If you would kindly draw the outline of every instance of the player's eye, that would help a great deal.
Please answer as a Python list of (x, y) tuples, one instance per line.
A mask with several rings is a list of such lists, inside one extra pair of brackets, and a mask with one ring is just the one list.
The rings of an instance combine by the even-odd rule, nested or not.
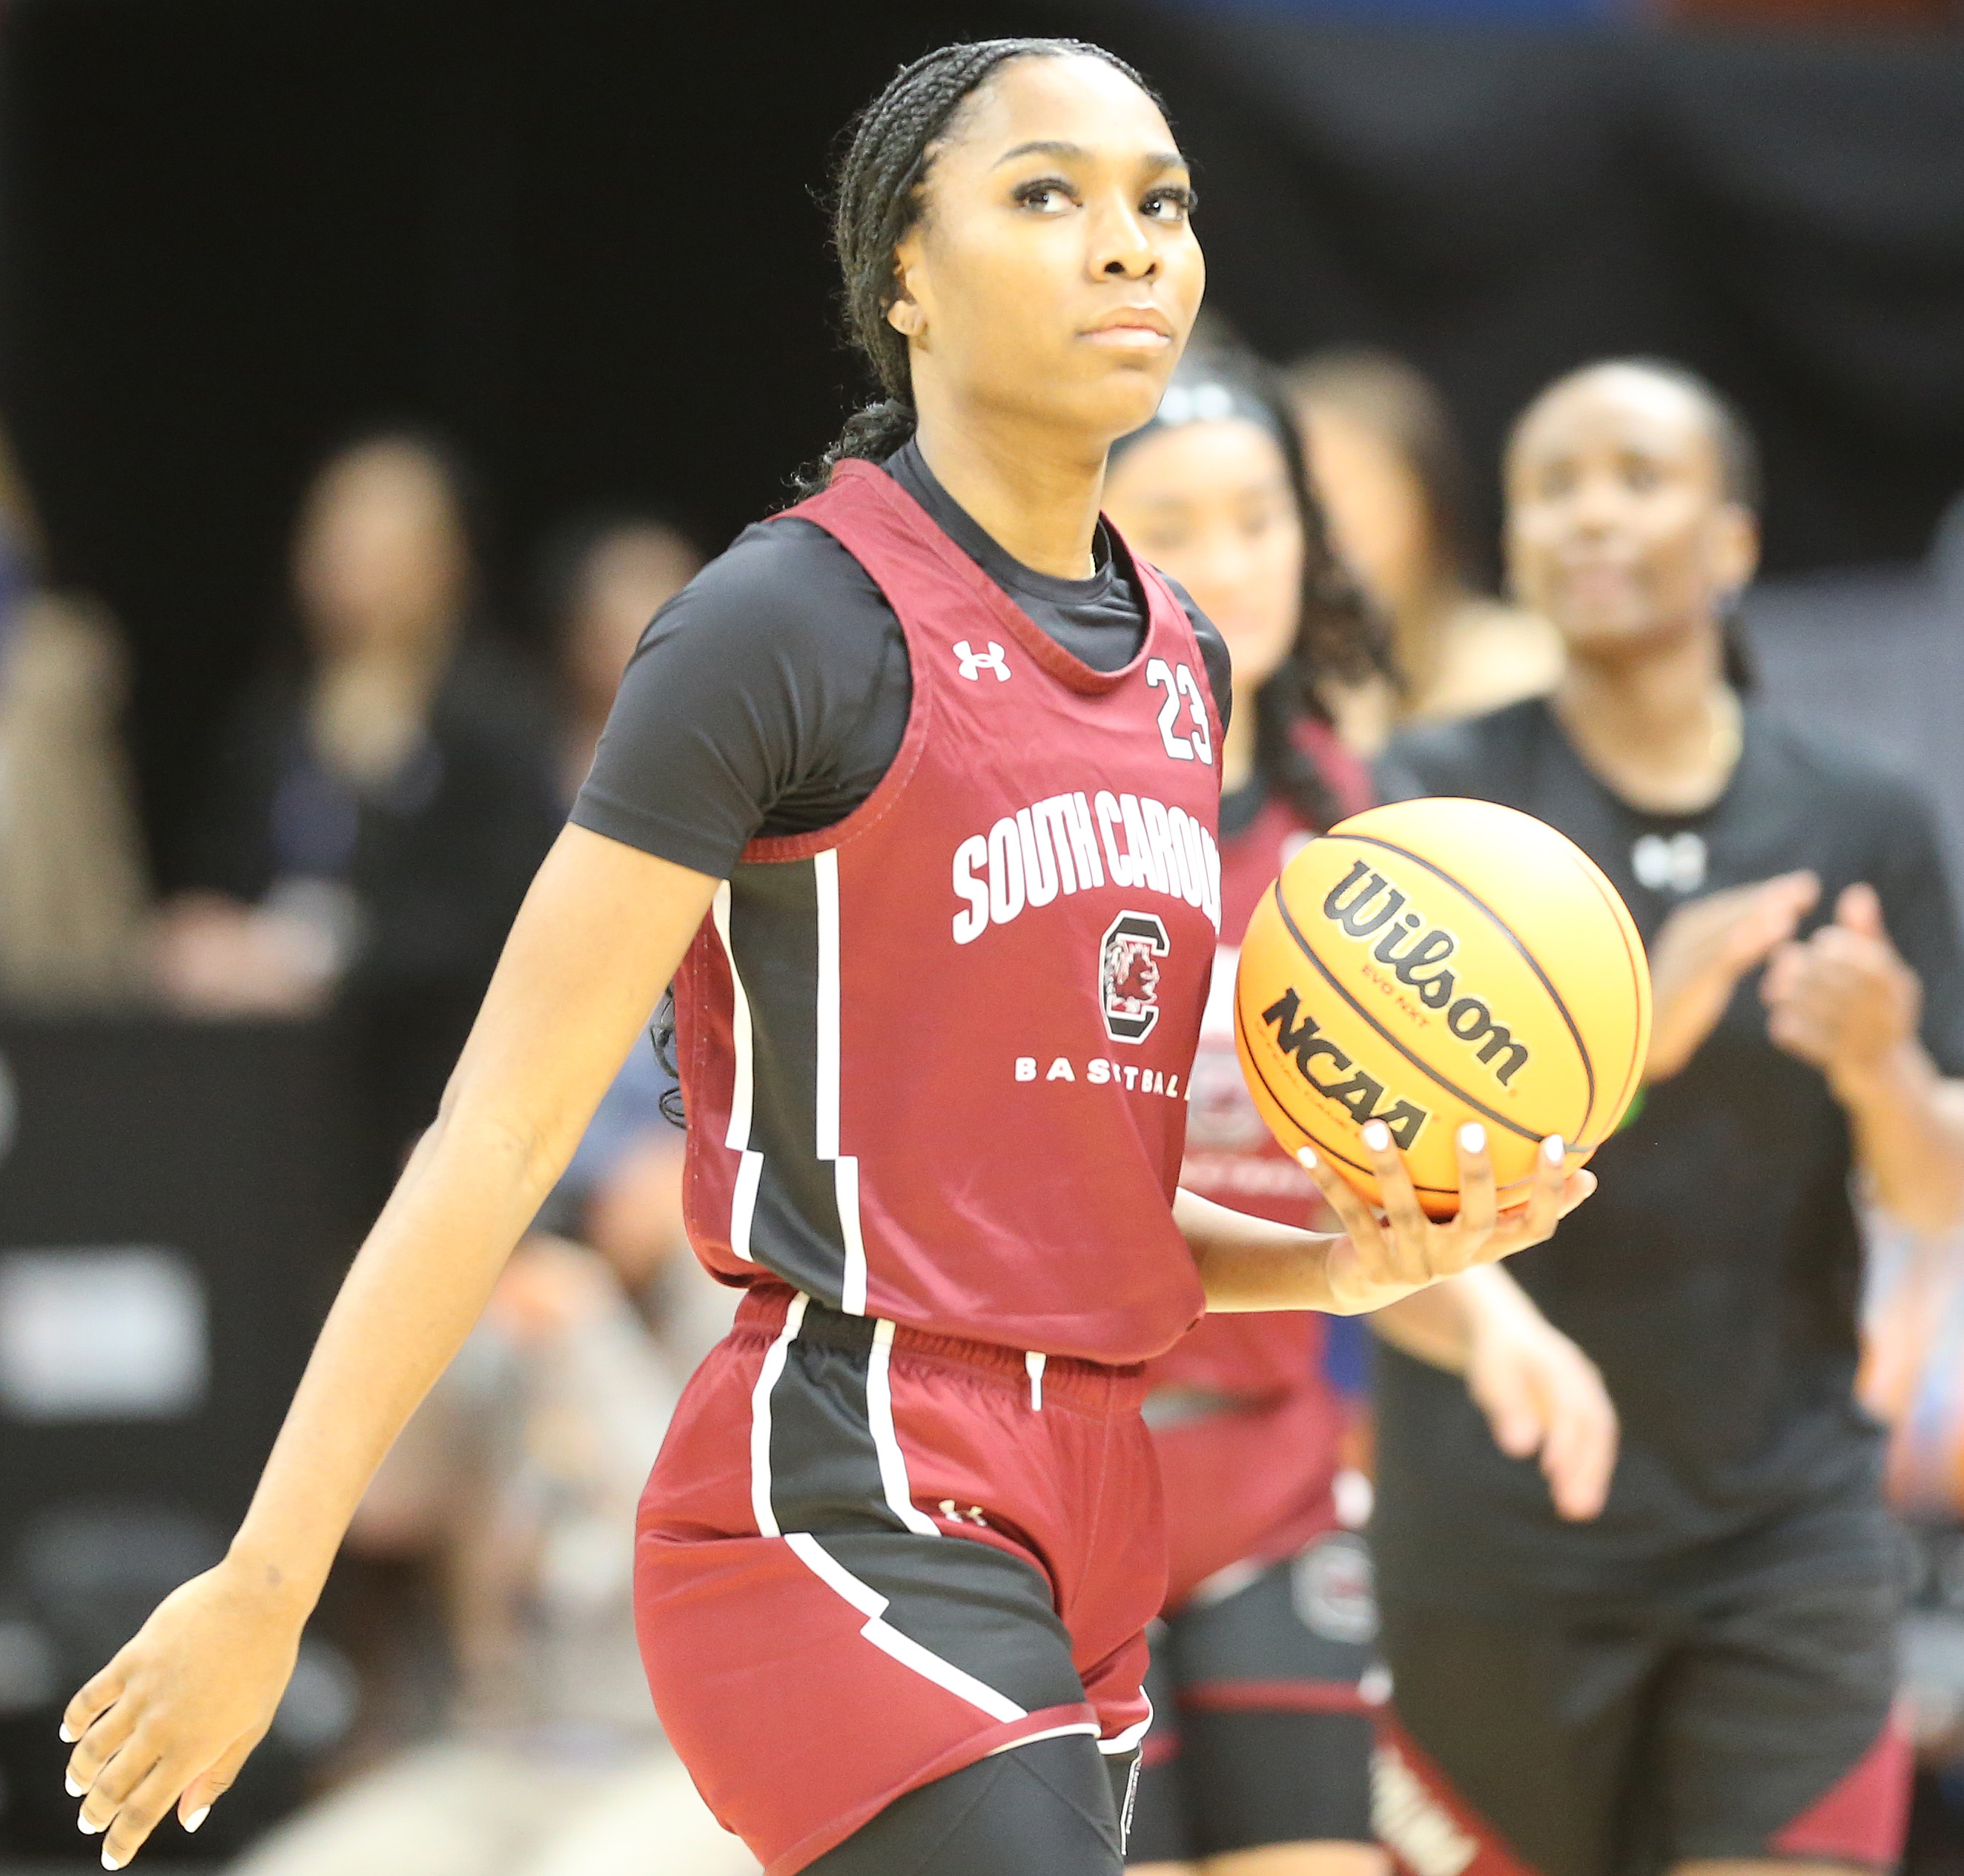
[(1624, 464), (1623, 478), (1628, 487), (1637, 493), (1648, 493), (1654, 490), (1663, 479), (1658, 464), (1647, 458), (1638, 458), (1627, 460)]
[(1147, 196), (1141, 205), (1142, 211), (1150, 218), (1173, 226), (1189, 220), (1197, 207), (1198, 197), (1191, 188), (1184, 185), (1173, 185), (1154, 190)]
[(1014, 199), (1021, 205), (1041, 214), (1058, 215), (1075, 204), (1076, 198), (1069, 185), (1061, 178), (1036, 178), (1019, 185), (1014, 192)]

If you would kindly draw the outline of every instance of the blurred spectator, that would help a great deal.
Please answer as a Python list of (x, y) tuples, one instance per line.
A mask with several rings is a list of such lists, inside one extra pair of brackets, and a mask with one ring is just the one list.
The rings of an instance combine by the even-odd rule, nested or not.
[(304, 650), (300, 670), (272, 675), (250, 690), (221, 751), (214, 798), (191, 869), (193, 887), (167, 908), (157, 959), (164, 993), (181, 1009), (209, 1014), (304, 1014), (339, 998), (358, 1022), (371, 1112), (392, 1156), (431, 1117), (521, 897), (560, 823), (544, 731), (524, 680), (469, 631), (476, 577), (461, 476), (441, 447), (412, 434), (384, 434), (357, 443), (332, 457), (313, 482), (297, 528), (291, 573)]
[(1402, 693), (1379, 679), (1330, 699), (1346, 740), (1366, 753), (1375, 753), (1394, 728), (1474, 715), (1552, 689), (1562, 667), (1559, 639), (1545, 621), (1479, 593), (1468, 522), (1466, 465), (1443, 402), (1433, 387), (1409, 364), (1381, 352), (1346, 347), (1301, 359), (1287, 377), (1310, 448), (1310, 466), (1339, 551), (1392, 625), (1394, 653), (1405, 683)]
[(118, 729), (127, 679), (123, 648), (112, 622), (92, 602), (46, 590), (42, 581), (40, 529), (4, 437), (0, 438), (0, 996), (11, 1004), (70, 1007), (124, 1000), (140, 982), (140, 932), (147, 888)]
[(556, 536), (546, 551), (540, 587), (541, 609), (558, 647), (563, 705), (560, 769), (561, 795), (569, 803), (586, 777), (626, 665), (654, 614), (700, 570), (703, 557), (694, 542), (675, 523), (650, 516), (623, 514), (573, 523)]
[(715, 1823), (659, 1733), (636, 1646), (631, 1601), (634, 1508), (694, 1356), (688, 1296), (715, 1290), (680, 1244), (678, 1214), (658, 1203), (619, 1264), (560, 1238), (534, 1237), (514, 1256), (481, 1324), (384, 1463), (350, 1532), (350, 1544), (372, 1553), (440, 1553), (449, 1588), (458, 1685), (450, 1723), (438, 1739), (410, 1749), (288, 1821), (236, 1866), (239, 1876), (585, 1876), (597, 1870), (658, 1867), (666, 1876), (755, 1876), (755, 1861)]

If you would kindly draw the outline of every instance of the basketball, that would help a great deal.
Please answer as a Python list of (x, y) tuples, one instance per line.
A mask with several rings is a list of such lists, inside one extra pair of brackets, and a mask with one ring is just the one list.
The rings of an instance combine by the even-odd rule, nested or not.
[(1568, 839), (1531, 816), (1487, 802), (1443, 797), (1378, 807), (1349, 818), (1301, 848), (1257, 905), (1240, 950), (1234, 1010), (1236, 1048), (1253, 1100), (1286, 1151), (1312, 1146), (1373, 1203), (1380, 1195), (1359, 1134), (1370, 1120), (1382, 1121), (1404, 1156), (1421, 1203), (1433, 1218), (1451, 1218), (1459, 1208), (1456, 1132), (1468, 1121), (1484, 1125), (1502, 1207), (1525, 1200), (1539, 1142), (1558, 1134), (1578, 1166), (1619, 1124), (1638, 1087), (1649, 1044), (1650, 983), (1642, 943), (1620, 897), (1600, 869)]

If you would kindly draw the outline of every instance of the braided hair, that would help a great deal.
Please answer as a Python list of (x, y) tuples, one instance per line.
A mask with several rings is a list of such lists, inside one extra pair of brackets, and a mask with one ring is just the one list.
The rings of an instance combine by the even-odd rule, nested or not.
[(826, 486), (835, 464), (848, 458), (885, 459), (912, 437), (918, 420), (913, 400), (908, 342), (887, 320), (900, 291), (896, 249), (919, 223), (926, 209), (925, 185), (935, 149), (963, 104), (1003, 65), (1020, 57), (1091, 57), (1122, 73), (1157, 104), (1161, 101), (1137, 71), (1114, 54), (1092, 43), (1070, 38), (1016, 37), (948, 44), (903, 66), (852, 124), (833, 178), (831, 214), (833, 241), (841, 270), (842, 308), (847, 339), (871, 370), (882, 396), (855, 411), (821, 458), (794, 478), (798, 496), (810, 496)]

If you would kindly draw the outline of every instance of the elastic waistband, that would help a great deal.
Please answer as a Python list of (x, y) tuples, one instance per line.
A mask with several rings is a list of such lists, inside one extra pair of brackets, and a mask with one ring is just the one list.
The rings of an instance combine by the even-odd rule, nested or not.
[[(916, 1329), (895, 1322), (891, 1345), (894, 1358), (951, 1366), (1026, 1394), (1033, 1384), (1032, 1351)], [(1136, 1412), (1145, 1397), (1144, 1364), (1106, 1364), (1080, 1357), (1044, 1355), (1037, 1364), (1042, 1400), (1063, 1399), (1095, 1411)], [(879, 1319), (845, 1314), (808, 1298), (797, 1340), (853, 1354), (868, 1352), (874, 1344)], [(736, 1312), (733, 1333), (772, 1341), (781, 1333), (796, 1292), (778, 1283), (758, 1283), (746, 1290)]]

